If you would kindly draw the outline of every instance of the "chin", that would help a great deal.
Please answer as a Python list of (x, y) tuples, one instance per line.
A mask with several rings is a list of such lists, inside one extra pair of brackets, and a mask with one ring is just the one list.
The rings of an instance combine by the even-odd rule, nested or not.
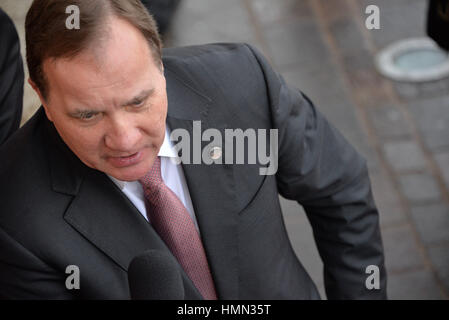
[(135, 181), (145, 175), (145, 172), (129, 172), (125, 173), (110, 174), (110, 175), (115, 178), (122, 181), (126, 181), (130, 182), (131, 181)]
[(116, 169), (107, 174), (119, 180), (124, 181), (135, 181), (144, 176), (150, 169), (150, 167), (146, 168), (146, 166), (140, 166), (136, 167), (132, 167), (120, 169), (118, 170)]

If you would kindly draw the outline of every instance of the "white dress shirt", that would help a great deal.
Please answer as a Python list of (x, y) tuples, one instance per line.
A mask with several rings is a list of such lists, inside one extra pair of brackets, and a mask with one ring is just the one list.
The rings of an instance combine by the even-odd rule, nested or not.
[[(199, 230), (189, 192), (181, 165), (171, 161), (170, 158), (177, 158), (178, 156), (176, 152), (173, 148), (173, 144), (169, 137), (169, 129), (166, 127), (165, 137), (162, 145), (159, 151), (158, 155), (161, 159), (161, 173), (164, 183), (176, 194), (188, 211), (198, 231)], [(108, 175), (109, 177), (130, 200), (143, 216), (148, 221), (144, 199), (144, 195), (142, 185), (137, 181), (122, 181)]]

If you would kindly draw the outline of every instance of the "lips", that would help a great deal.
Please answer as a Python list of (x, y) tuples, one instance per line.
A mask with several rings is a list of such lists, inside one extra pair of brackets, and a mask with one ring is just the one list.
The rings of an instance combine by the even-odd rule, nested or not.
[(141, 161), (142, 157), (142, 151), (141, 151), (136, 152), (136, 153), (122, 157), (108, 157), (107, 160), (112, 166), (119, 168), (135, 165), (137, 163)]

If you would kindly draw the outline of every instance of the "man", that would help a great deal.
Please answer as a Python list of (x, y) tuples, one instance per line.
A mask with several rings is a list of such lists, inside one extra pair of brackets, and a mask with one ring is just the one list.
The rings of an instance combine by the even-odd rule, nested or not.
[(23, 95), (23, 87), (24, 77), (22, 60), (20, 52), (20, 45), (18, 36), (14, 24), (5, 12), (0, 8), (0, 97), (0, 145), (4, 143), (19, 127), (22, 113)]
[[(180, 265), (185, 299), (319, 299), (316, 288), (294, 253), (287, 236), (277, 194), (299, 201), (307, 211), (323, 261), (327, 297), (333, 299), (378, 299), (386, 297), (386, 279), (378, 216), (372, 197), (365, 162), (300, 92), (288, 87), (255, 49), (243, 44), (218, 44), (165, 50), (161, 60), (159, 42), (153, 22), (137, 0), (67, 1), (35, 0), (27, 14), (26, 29), (30, 83), (39, 95), (43, 106), (27, 124), (0, 150), (4, 158), (0, 166), (0, 191), (2, 207), (0, 221), (0, 295), (5, 298), (129, 299), (128, 267), (133, 258), (150, 249), (170, 253)], [(275, 175), (260, 175), (260, 164), (174, 164), (169, 134), (181, 129), (190, 134), (194, 147), (196, 121), (201, 121), (201, 130), (250, 129), (278, 130), (278, 169)], [(66, 5), (78, 5), (80, 13), (80, 30), (64, 29)], [(371, 265), (379, 267), (379, 287), (367, 286), (366, 268)], [(68, 266), (79, 269), (79, 287), (66, 286)], [(211, 156), (224, 158), (231, 151), (217, 146)]]

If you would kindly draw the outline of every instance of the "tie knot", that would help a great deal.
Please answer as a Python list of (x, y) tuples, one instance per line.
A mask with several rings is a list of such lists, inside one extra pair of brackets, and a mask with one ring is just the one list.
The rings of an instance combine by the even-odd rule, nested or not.
[(161, 174), (161, 167), (160, 169), (161, 162), (160, 157), (157, 156), (155, 159), (153, 164), (150, 170), (143, 177), (139, 179), (139, 182), (143, 185), (144, 189), (150, 188), (154, 188), (154, 187), (159, 185), (163, 182)]

